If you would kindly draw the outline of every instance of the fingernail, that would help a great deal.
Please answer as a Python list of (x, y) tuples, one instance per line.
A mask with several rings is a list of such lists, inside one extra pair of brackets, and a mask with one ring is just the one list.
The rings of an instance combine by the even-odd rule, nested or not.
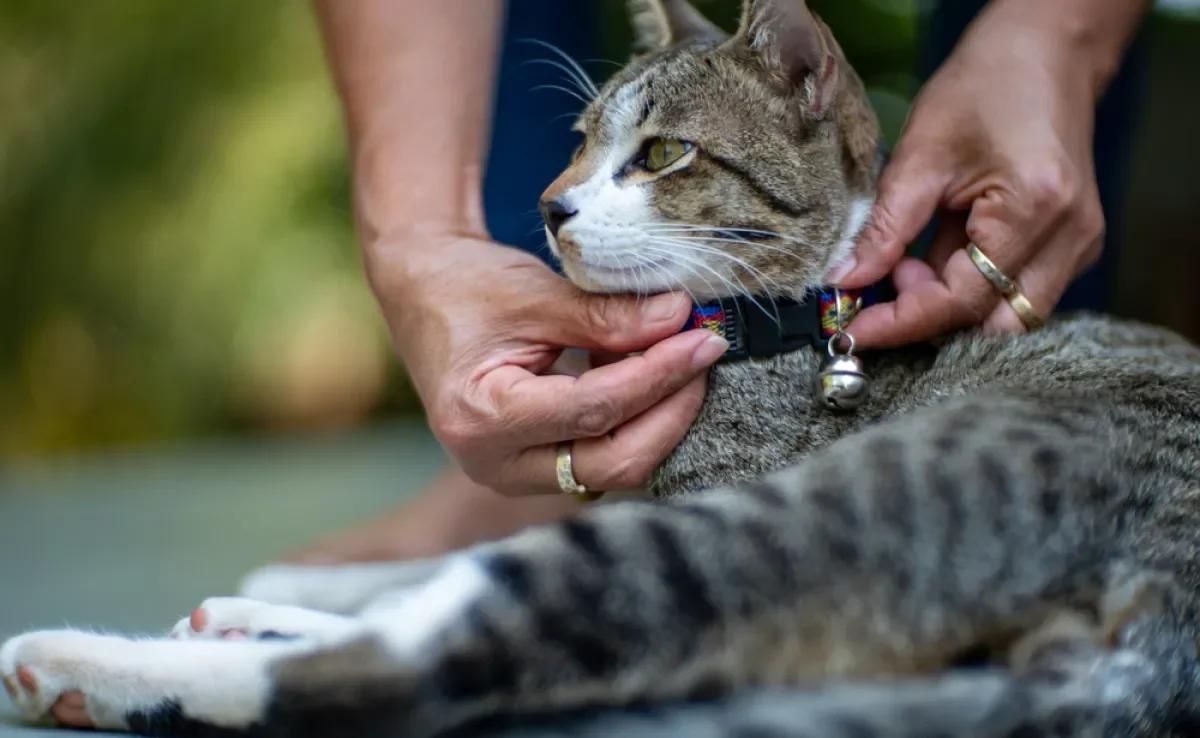
[(826, 283), (836, 285), (848, 275), (857, 265), (856, 259), (853, 255), (849, 255), (830, 270), (826, 277)]
[(729, 341), (718, 335), (712, 334), (701, 343), (693, 353), (692, 361), (694, 369), (701, 369), (706, 368), (718, 360), (729, 348)]
[(679, 316), (682, 307), (686, 300), (685, 296), (675, 293), (671, 293), (656, 296), (645, 303), (644, 314), (649, 321), (660, 322), (671, 320)]

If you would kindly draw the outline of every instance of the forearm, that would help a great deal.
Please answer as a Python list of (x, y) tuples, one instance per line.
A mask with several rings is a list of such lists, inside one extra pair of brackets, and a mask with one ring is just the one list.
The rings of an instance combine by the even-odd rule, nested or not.
[(1053, 43), (1062, 45), (1082, 71), (1088, 75), (1093, 94), (1098, 98), (1118, 71), (1127, 49), (1141, 22), (1152, 7), (1151, 0), (992, 0), (985, 13), (1006, 16), (1019, 21), (1024, 28), (1047, 33)]
[(315, 0), (328, 54), (344, 110), (354, 176), (355, 210), (360, 239), (370, 261), (371, 250), (393, 235), (428, 228), (448, 228), (485, 233), (480, 190), (488, 137), (497, 46), (504, 4), (502, 0)]

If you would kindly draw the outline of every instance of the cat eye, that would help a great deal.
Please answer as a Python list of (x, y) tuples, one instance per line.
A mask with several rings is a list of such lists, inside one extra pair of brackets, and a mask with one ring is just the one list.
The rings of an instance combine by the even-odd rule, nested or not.
[(676, 162), (693, 149), (693, 145), (688, 142), (676, 139), (669, 139), (657, 138), (651, 140), (645, 150), (645, 155), (639, 163), (642, 167), (651, 172), (656, 172), (668, 167)]

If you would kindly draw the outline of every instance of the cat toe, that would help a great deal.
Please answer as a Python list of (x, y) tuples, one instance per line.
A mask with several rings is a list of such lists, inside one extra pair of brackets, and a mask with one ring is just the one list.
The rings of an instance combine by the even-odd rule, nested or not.
[(231, 640), (255, 636), (256, 620), (262, 620), (256, 616), (273, 607), (266, 603), (248, 598), (236, 597), (213, 597), (205, 600), (190, 614), (176, 623), (171, 632), (171, 638), (186, 640)]
[(175, 625), (171, 634), (172, 638), (184, 640), (229, 640), (244, 639), (263, 640), (314, 637), (341, 632), (353, 623), (351, 619), (289, 606), (280, 606), (245, 597), (214, 597), (204, 600), (198, 608)]
[(22, 717), (28, 721), (41, 721), (49, 717), (63, 725), (76, 728), (120, 728), (118, 722), (101, 723), (90, 713), (84, 692), (80, 689), (87, 676), (87, 661), (80, 656), (92, 650), (108, 637), (70, 631), (37, 631), (12, 638), (0, 648), (0, 681)]

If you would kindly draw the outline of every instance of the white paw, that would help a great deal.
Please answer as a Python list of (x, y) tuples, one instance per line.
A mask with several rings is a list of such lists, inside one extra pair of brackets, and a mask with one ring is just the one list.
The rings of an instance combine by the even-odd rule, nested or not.
[(215, 597), (204, 600), (197, 609), (177, 623), (172, 630), (170, 637), (183, 640), (213, 640), (247, 638), (252, 639), (313, 637), (338, 635), (353, 627), (354, 623), (348, 618), (285, 605), (276, 605), (245, 597)]
[(109, 676), (102, 665), (106, 659), (114, 657), (128, 641), (124, 639), (76, 631), (36, 631), (12, 638), (0, 648), (0, 679), (24, 719), (34, 721), (51, 716), (68, 725), (81, 728), (124, 729), (124, 715), (133, 705), (118, 704), (121, 700), (105, 700), (104, 689), (96, 689)]
[(284, 642), (183, 642), (165, 639), (139, 640), (68, 630), (31, 632), (11, 639), (0, 648), (0, 679), (25, 720), (39, 720), (49, 716), (70, 727), (172, 734), (196, 722), (239, 729), (262, 720), (270, 689), (270, 671), (280, 658), (303, 652), (301, 645)]

